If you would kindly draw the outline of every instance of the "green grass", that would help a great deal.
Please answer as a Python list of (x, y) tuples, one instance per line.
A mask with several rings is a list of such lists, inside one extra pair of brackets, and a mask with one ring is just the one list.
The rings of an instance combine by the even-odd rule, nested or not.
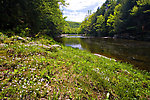
[[(104, 58), (96, 56), (86, 51), (78, 50), (80, 49), (75, 49), (68, 47), (62, 46), (62, 48), (58, 48), (49, 51), (43, 48), (36, 46), (27, 46), (26, 43), (22, 43), (19, 41), (11, 41), (7, 36), (3, 36), (0, 42), (7, 44), (5, 47), (0, 48), (0, 99), (44, 99), (55, 100), (59, 99), (66, 100), (64, 99), (83, 100), (87, 99), (90, 100), (100, 99), (111, 100), (132, 100), (137, 99), (146, 100), (150, 99), (150, 74), (147, 72), (140, 71), (132, 68), (132, 65), (127, 64), (118, 62)], [(56, 44), (57, 43), (50, 38), (46, 39), (46, 38), (41, 37), (39, 38), (30, 40), (30, 41), (43, 44), (48, 45)]]

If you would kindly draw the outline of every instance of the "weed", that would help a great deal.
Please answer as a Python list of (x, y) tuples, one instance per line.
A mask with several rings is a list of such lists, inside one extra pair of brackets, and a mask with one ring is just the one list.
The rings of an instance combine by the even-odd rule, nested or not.
[[(0, 69), (0, 99), (49, 99), (83, 99), (81, 100), (87, 99), (92, 100), (99, 99), (112, 100), (117, 99), (115, 100), (126, 99), (150, 99), (150, 73), (133, 69), (132, 65), (127, 64), (118, 62), (101, 57), (98, 57), (86, 51), (75, 49), (68, 47), (62, 46), (62, 49), (58, 49), (57, 51), (48, 51), (45, 49), (38, 46), (27, 46), (27, 43), (25, 43), (14, 41), (13, 43), (9, 43), (6, 41), (10, 39), (6, 36), (3, 37), (6, 38), (0, 42), (4, 43), (5, 42), (9, 44), (0, 50), (0, 52), (4, 52), (0, 56), (0, 64), (1, 62)], [(57, 44), (50, 38), (40, 37), (31, 41), (41, 44), (48, 45)]]

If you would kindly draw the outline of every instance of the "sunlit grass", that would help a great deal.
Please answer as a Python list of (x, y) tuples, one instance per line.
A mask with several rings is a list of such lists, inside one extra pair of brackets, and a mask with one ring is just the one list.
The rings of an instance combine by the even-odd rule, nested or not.
[[(114, 99), (118, 100), (122, 99), (126, 100), (133, 99), (146, 99), (146, 100), (150, 98), (150, 75), (148, 72), (144, 72), (133, 69), (131, 65), (114, 61), (115, 60), (110, 60), (102, 57), (98, 57), (86, 51), (78, 50), (80, 49), (75, 49), (68, 47), (62, 46), (62, 48), (57, 48), (53, 50), (47, 50), (39, 46), (27, 46), (28, 43), (23, 43), (19, 41), (5, 41), (10, 39), (6, 38), (8, 37), (4, 37), (4, 39), (0, 42), (7, 45), (0, 49), (0, 99), (57, 99), (83, 99), (81, 100), (88, 99), (90, 100), (95, 99), (110, 99), (114, 100)], [(43, 43), (41, 44), (50, 45), (57, 43), (50, 38), (48, 39), (40, 37), (40, 38), (30, 40), (30, 42)]]

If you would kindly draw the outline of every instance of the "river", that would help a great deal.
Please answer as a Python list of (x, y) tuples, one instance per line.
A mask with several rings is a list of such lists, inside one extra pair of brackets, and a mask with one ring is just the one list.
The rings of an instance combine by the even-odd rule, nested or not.
[(131, 64), (135, 66), (134, 67), (141, 70), (145, 70), (149, 72), (150, 72), (150, 42), (137, 41), (133, 40), (116, 39), (108, 38), (89, 38), (82, 36), (65, 36), (65, 37), (57, 39), (57, 41), (62, 43), (67, 46), (70, 46), (74, 48), (78, 48), (84, 50), (90, 51), (92, 53), (100, 54), (108, 57), (113, 58), (117, 60), (122, 62), (126, 62)]

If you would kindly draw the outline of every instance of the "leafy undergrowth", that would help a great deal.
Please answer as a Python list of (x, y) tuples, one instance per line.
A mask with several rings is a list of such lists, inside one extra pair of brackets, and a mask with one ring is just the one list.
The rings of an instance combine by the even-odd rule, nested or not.
[[(37, 46), (28, 46), (27, 43), (23, 43), (19, 41), (12, 41), (8, 37), (3, 35), (0, 42), (5, 45), (1, 46), (0, 51), (0, 99), (29, 99), (56, 100), (58, 99), (63, 100), (67, 99), (74, 100), (82, 100), (107, 99), (114, 100), (114, 99), (118, 100), (123, 99), (123, 100), (136, 99), (146, 99), (144, 100), (150, 99), (150, 75), (148, 72), (144, 72), (133, 69), (131, 65), (114, 61), (115, 60), (110, 60), (102, 57), (98, 57), (88, 52), (63, 46), (60, 48), (56, 48), (52, 50), (47, 50), (41, 47)], [(41, 43), (45, 45), (49, 45), (56, 44), (52, 39), (39, 38), (37, 39), (33, 39), (29, 41), (32, 42)]]

